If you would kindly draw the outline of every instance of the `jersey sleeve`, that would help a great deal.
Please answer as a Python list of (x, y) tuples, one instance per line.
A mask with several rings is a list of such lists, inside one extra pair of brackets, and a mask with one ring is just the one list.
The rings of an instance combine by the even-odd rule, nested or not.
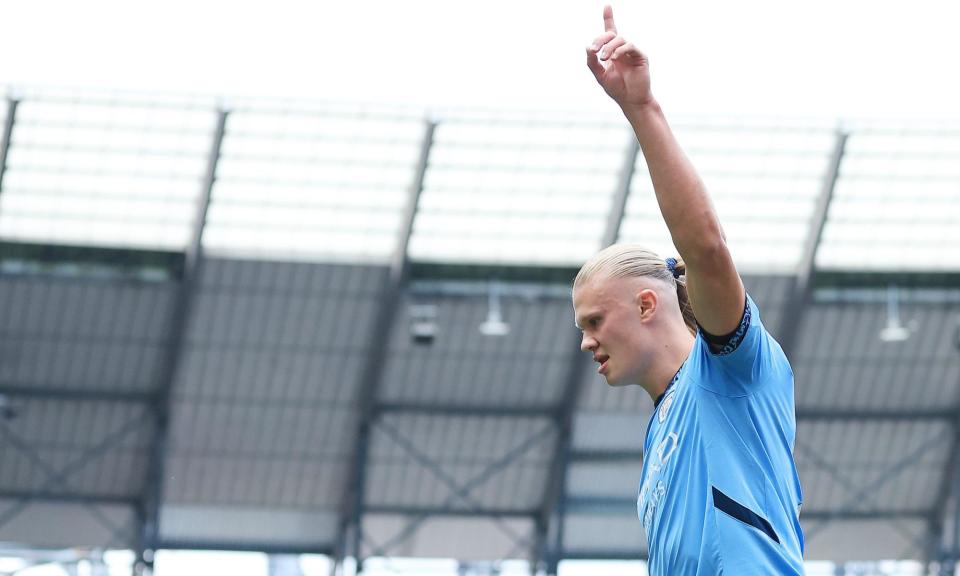
[(726, 396), (745, 396), (750, 394), (778, 371), (790, 368), (781, 348), (764, 327), (757, 306), (751, 297), (747, 294), (744, 313), (739, 327), (731, 334), (721, 337), (711, 336), (698, 329), (694, 350), (699, 376), (699, 385), (712, 392)]

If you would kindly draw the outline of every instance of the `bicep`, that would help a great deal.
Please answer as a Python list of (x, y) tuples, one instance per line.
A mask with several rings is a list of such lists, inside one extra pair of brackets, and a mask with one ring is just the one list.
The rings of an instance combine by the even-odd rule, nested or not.
[(745, 296), (745, 289), (728, 250), (724, 244), (720, 244), (717, 248), (699, 257), (688, 260), (685, 256), (687, 290), (697, 321), (703, 330), (713, 335), (726, 335), (737, 329), (743, 317)]

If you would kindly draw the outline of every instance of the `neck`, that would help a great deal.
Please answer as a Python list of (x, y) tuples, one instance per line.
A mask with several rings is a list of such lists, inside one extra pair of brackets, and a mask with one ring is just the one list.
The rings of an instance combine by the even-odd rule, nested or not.
[(653, 365), (641, 384), (654, 402), (659, 396), (663, 394), (689, 355), (693, 347), (696, 338), (684, 329), (683, 334), (678, 334), (664, 342), (658, 359)]

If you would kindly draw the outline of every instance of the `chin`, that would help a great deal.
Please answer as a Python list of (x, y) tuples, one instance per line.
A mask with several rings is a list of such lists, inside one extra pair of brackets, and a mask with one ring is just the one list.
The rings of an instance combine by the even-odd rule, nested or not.
[(608, 386), (611, 387), (624, 387), (627, 383), (623, 379), (619, 379), (608, 375), (605, 375), (604, 377)]
[(620, 373), (610, 373), (603, 375), (609, 387), (619, 388), (620, 387), (625, 387), (639, 382), (639, 378), (635, 374), (631, 373), (624, 374)]

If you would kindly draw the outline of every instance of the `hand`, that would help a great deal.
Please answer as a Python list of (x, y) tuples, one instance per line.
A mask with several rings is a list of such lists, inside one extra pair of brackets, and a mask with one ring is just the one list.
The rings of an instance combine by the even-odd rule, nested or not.
[(603, 13), (605, 32), (594, 40), (587, 48), (587, 65), (605, 91), (623, 108), (646, 105), (653, 102), (653, 98), (650, 85), (649, 64), (648, 58), (633, 45), (617, 34), (611, 7), (605, 6)]

